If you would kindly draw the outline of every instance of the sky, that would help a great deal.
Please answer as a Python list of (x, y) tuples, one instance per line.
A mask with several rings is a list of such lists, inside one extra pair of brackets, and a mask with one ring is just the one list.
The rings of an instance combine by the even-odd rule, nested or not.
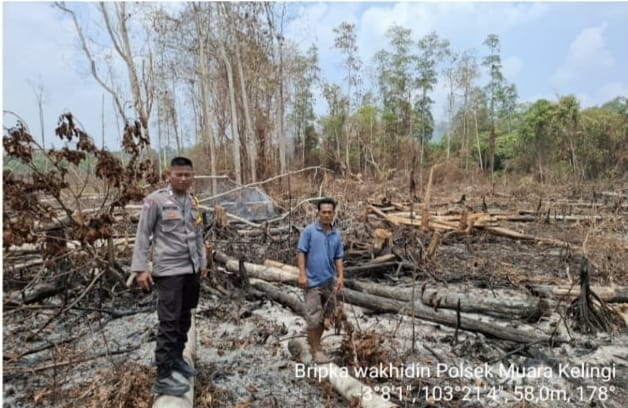
[[(488, 50), (481, 44), (489, 33), (499, 35), (504, 74), (507, 80), (516, 84), (521, 102), (532, 102), (540, 98), (555, 100), (558, 95), (575, 94), (583, 107), (599, 105), (617, 96), (628, 96), (628, 2), (460, 2), (308, 2), (290, 3), (288, 10), (289, 20), (285, 27), (286, 35), (306, 51), (313, 43), (318, 46), (322, 77), (340, 84), (344, 75), (341, 55), (333, 46), (333, 28), (346, 21), (356, 24), (358, 47), (367, 79), (374, 52), (387, 47), (386, 30), (394, 23), (411, 29), (416, 40), (432, 31), (449, 40), (453, 49), (459, 51), (474, 49), (481, 58)], [(70, 20), (48, 2), (4, 2), (2, 6), (2, 107), (24, 119), (33, 134), (39, 138), (41, 134), (35, 89), (40, 83), (44, 90), (44, 126), (48, 148), (59, 115), (65, 111), (72, 111), (88, 133), (100, 144), (102, 130), (103, 90), (90, 75), (87, 64), (79, 48), (75, 30)], [(119, 133), (110, 99), (106, 97), (104, 107), (105, 144), (111, 149), (118, 149)], [(438, 86), (433, 96), (435, 100), (434, 114), (437, 119), (444, 119), (446, 90)], [(15, 124), (15, 116), (4, 113), (3, 126)], [(324, 102), (318, 97), (316, 113), (325, 114)], [(83, 4), (78, 7), (93, 7), (93, 4)]]

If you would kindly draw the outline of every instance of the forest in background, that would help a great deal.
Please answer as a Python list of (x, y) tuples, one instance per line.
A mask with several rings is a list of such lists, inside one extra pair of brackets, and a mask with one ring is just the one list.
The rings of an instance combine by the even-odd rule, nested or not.
[[(555, 101), (541, 99), (529, 104), (519, 102), (516, 86), (503, 75), (499, 35), (490, 33), (477, 49), (460, 50), (434, 31), (415, 41), (410, 28), (392, 24), (387, 31), (388, 46), (363, 62), (359, 56), (355, 26), (345, 21), (334, 29), (335, 49), (342, 58), (342, 82), (336, 83), (322, 77), (315, 43), (305, 51), (283, 33), (289, 17), (284, 3), (184, 3), (179, 6), (121, 3), (88, 4), (98, 24), (88, 24), (88, 16), (74, 4), (55, 3), (62, 17), (73, 23), (79, 47), (93, 77), (115, 102), (120, 132), (126, 123), (139, 123), (148, 139), (143, 155), (153, 160), (159, 172), (173, 155), (183, 153), (194, 158), (200, 173), (227, 174), (239, 183), (253, 182), (297, 168), (320, 164), (345, 176), (359, 174), (385, 179), (393, 170), (408, 172), (417, 169), (423, 187), (423, 168), (445, 162), (462, 177), (469, 172), (491, 175), (504, 173), (533, 176), (537, 182), (580, 181), (624, 177), (628, 170), (628, 99), (621, 95), (598, 107), (583, 108), (574, 95), (557, 95)], [(437, 123), (433, 97), (436, 86), (448, 88), (446, 123)], [(316, 114), (316, 95), (323, 96), (326, 113)], [(5, 169), (19, 170), (18, 164), (5, 158)], [(442, 134), (436, 136), (435, 129), (442, 127)]]

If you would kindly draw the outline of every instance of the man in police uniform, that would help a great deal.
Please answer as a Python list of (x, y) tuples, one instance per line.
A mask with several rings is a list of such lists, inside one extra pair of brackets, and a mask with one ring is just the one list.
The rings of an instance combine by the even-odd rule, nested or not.
[[(145, 199), (137, 230), (131, 270), (137, 273), (137, 282), (142, 289), (148, 291), (155, 285), (158, 293), (158, 305), (157, 309), (159, 324), (155, 353), (157, 368), (157, 380), (153, 388), (153, 393), (180, 396), (189, 391), (189, 386), (172, 376), (172, 371), (177, 371), (189, 378), (196, 375), (197, 371), (184, 361), (182, 355), (191, 321), (191, 311), (198, 303), (200, 283), (199, 279), (207, 276), (207, 262), (203, 236), (203, 228), (198, 199), (188, 192), (193, 182), (193, 166), (190, 159), (183, 157), (175, 157), (171, 162), (168, 187), (154, 192)], [(153, 268), (152, 275), (147, 266), (151, 236)]]

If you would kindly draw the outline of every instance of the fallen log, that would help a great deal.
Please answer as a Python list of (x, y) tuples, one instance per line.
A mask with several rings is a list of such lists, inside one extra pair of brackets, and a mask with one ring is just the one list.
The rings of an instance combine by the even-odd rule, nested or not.
[(386, 214), (379, 209), (372, 205), (369, 205), (368, 208), (369, 210), (384, 220), (390, 223), (395, 226), (398, 226), (399, 224), (396, 220), (390, 219), (387, 214)]
[[(574, 286), (573, 287), (565, 286), (534, 285), (526, 285), (535, 295), (546, 298), (557, 298), (566, 297), (570, 299), (580, 296), (580, 286)], [(615, 287), (595, 286), (591, 286), (590, 289), (594, 291), (603, 301), (610, 303), (628, 303), (628, 287), (622, 286)]]
[[(292, 272), (287, 270), (269, 267), (262, 265), (254, 264), (246, 262), (242, 263), (248, 274), (249, 274), (253, 277), (265, 280), (272, 281), (287, 282), (291, 281), (296, 282), (298, 276)], [(217, 250), (214, 255), (215, 260), (224, 264), (227, 270), (234, 272), (239, 272), (239, 264), (238, 260), (230, 258), (225, 254)]]
[(477, 227), (483, 228), (487, 231), (495, 235), (524, 240), (528, 240), (540, 243), (540, 244), (557, 246), (560, 247), (567, 247), (577, 251), (579, 250), (579, 248), (568, 242), (550, 238), (546, 238), (520, 233), (506, 228), (498, 227), (484, 227), (480, 225)]
[[(300, 362), (297, 363), (303, 371), (308, 373), (308, 377), (313, 378), (319, 381), (326, 379), (331, 383), (334, 389), (353, 405), (354, 401), (359, 402), (359, 406), (365, 408), (388, 408), (397, 407), (398, 405), (386, 400), (375, 392), (372, 387), (364, 384), (354, 377), (349, 374), (347, 368), (342, 368), (332, 362), (325, 364), (318, 364), (313, 369), (306, 370), (306, 363), (311, 362), (311, 356), (309, 352), (309, 348), (303, 339), (292, 339), (288, 345), (288, 349), (294, 359)], [(294, 367), (296, 372), (298, 367)]]
[[(385, 262), (375, 262), (371, 261), (363, 265), (346, 267), (344, 268), (345, 274), (345, 278), (349, 278), (354, 275), (372, 273), (384, 270), (396, 270), (400, 264), (408, 268), (412, 268), (412, 265), (401, 262), (393, 262), (389, 261)], [(298, 269), (294, 266), (271, 260), (264, 260), (264, 266), (280, 269), (294, 274), (298, 274)], [(389, 255), (385, 255), (382, 259), (397, 259), (393, 253)]]
[[(10, 270), (13, 272), (18, 272), (25, 269), (37, 266), (44, 265), (44, 260), (41, 258), (37, 258), (24, 262), (25, 263), (10, 265), (10, 264), (5, 267), (5, 269)], [(8, 261), (7, 257), (4, 259)]]
[[(225, 212), (226, 216), (231, 219), (232, 219), (237, 222), (245, 224), (251, 226), (251, 227), (260, 228), (263, 226), (260, 224), (255, 223), (243, 218), (227, 212)], [(199, 208), (205, 211), (212, 212), (212, 213), (215, 211), (214, 208), (208, 207), (203, 205), (199, 205)]]
[(604, 196), (613, 197), (625, 198), (628, 199), (628, 194), (626, 194), (621, 192), (617, 192), (603, 191), (605, 192), (600, 192), (599, 194)]
[(369, 261), (368, 264), (383, 263), (395, 260), (398, 258), (395, 254), (385, 254), (387, 255), (382, 255), (374, 258)]
[[(344, 300), (353, 304), (370, 309), (384, 312), (401, 313), (457, 328), (457, 321), (456, 314), (443, 311), (436, 311), (418, 301), (413, 305), (400, 301), (358, 292), (350, 289), (345, 288), (342, 293)], [(543, 333), (535, 333), (530, 330), (522, 330), (482, 321), (466, 316), (462, 316), (460, 328), (466, 330), (483, 333), (490, 336), (520, 343), (543, 342), (551, 342), (555, 344), (568, 341), (566, 339), (554, 337)], [(243, 264), (250, 276), (262, 279), (285, 282), (296, 281), (297, 275), (287, 270), (246, 263)], [(227, 269), (236, 272), (238, 268), (238, 261), (230, 260), (224, 253), (217, 259), (226, 264)]]
[(237, 230), (237, 234), (242, 237), (255, 237), (260, 236), (265, 234), (276, 235), (287, 233), (289, 232), (290, 228), (289, 226), (284, 226), (280, 227), (269, 228), (268, 230), (261, 230), (257, 229), (253, 230), (243, 229)]
[[(363, 293), (348, 289), (344, 289), (343, 294), (344, 300), (355, 305), (385, 312), (398, 313), (402, 313), (408, 315), (414, 314), (415, 317), (422, 320), (427, 320), (453, 327), (457, 327), (457, 319), (456, 312), (436, 311), (418, 301), (413, 305), (409, 305), (408, 303)], [(555, 337), (542, 333), (536, 333), (529, 329), (527, 330), (517, 329), (490, 322), (481, 321), (461, 314), (460, 328), (464, 330), (482, 333), (489, 336), (519, 343), (547, 342), (553, 344), (568, 342), (567, 339)]]
[[(414, 226), (418, 227), (422, 227), (423, 224), (421, 215), (413, 219), (398, 216), (393, 214), (388, 214), (390, 215), (385, 215), (385, 219), (394, 225), (401, 225), (401, 224)], [(451, 222), (434, 218), (429, 219), (428, 227), (433, 229), (454, 230), (458, 229), (458, 222)]]
[(63, 292), (65, 288), (51, 284), (47, 284), (45, 283), (35, 286), (29, 293), (24, 295), (23, 302), (25, 304), (29, 304), (36, 303)]
[[(507, 297), (496, 297), (492, 295), (488, 295), (487, 291), (479, 289), (472, 289), (465, 292), (442, 288), (430, 288), (424, 289), (416, 288), (422, 291), (418, 297), (423, 304), (436, 310), (440, 308), (456, 310), (460, 301), (460, 312), (483, 314), (509, 320), (516, 318), (535, 322), (539, 318), (550, 314), (549, 306), (546, 300), (528, 296), (522, 297), (512, 291), (508, 292)], [(412, 297), (411, 289), (384, 286), (375, 283), (352, 280), (347, 280), (344, 286), (371, 294), (404, 301), (411, 301)]]
[(265, 293), (269, 298), (278, 302), (285, 306), (289, 307), (292, 311), (300, 316), (305, 316), (305, 307), (304, 302), (300, 300), (271, 284), (262, 280), (256, 279), (251, 279), (251, 286), (256, 289)]

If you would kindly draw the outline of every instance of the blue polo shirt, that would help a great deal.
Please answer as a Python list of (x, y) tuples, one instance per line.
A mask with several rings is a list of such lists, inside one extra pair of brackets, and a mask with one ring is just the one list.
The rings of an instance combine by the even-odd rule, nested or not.
[(298, 245), (298, 251), (306, 254), (306, 272), (308, 280), (308, 287), (315, 287), (323, 285), (336, 277), (335, 259), (342, 259), (344, 255), (342, 239), (340, 233), (333, 227), (331, 231), (326, 232), (318, 221), (307, 226), (302, 233)]

